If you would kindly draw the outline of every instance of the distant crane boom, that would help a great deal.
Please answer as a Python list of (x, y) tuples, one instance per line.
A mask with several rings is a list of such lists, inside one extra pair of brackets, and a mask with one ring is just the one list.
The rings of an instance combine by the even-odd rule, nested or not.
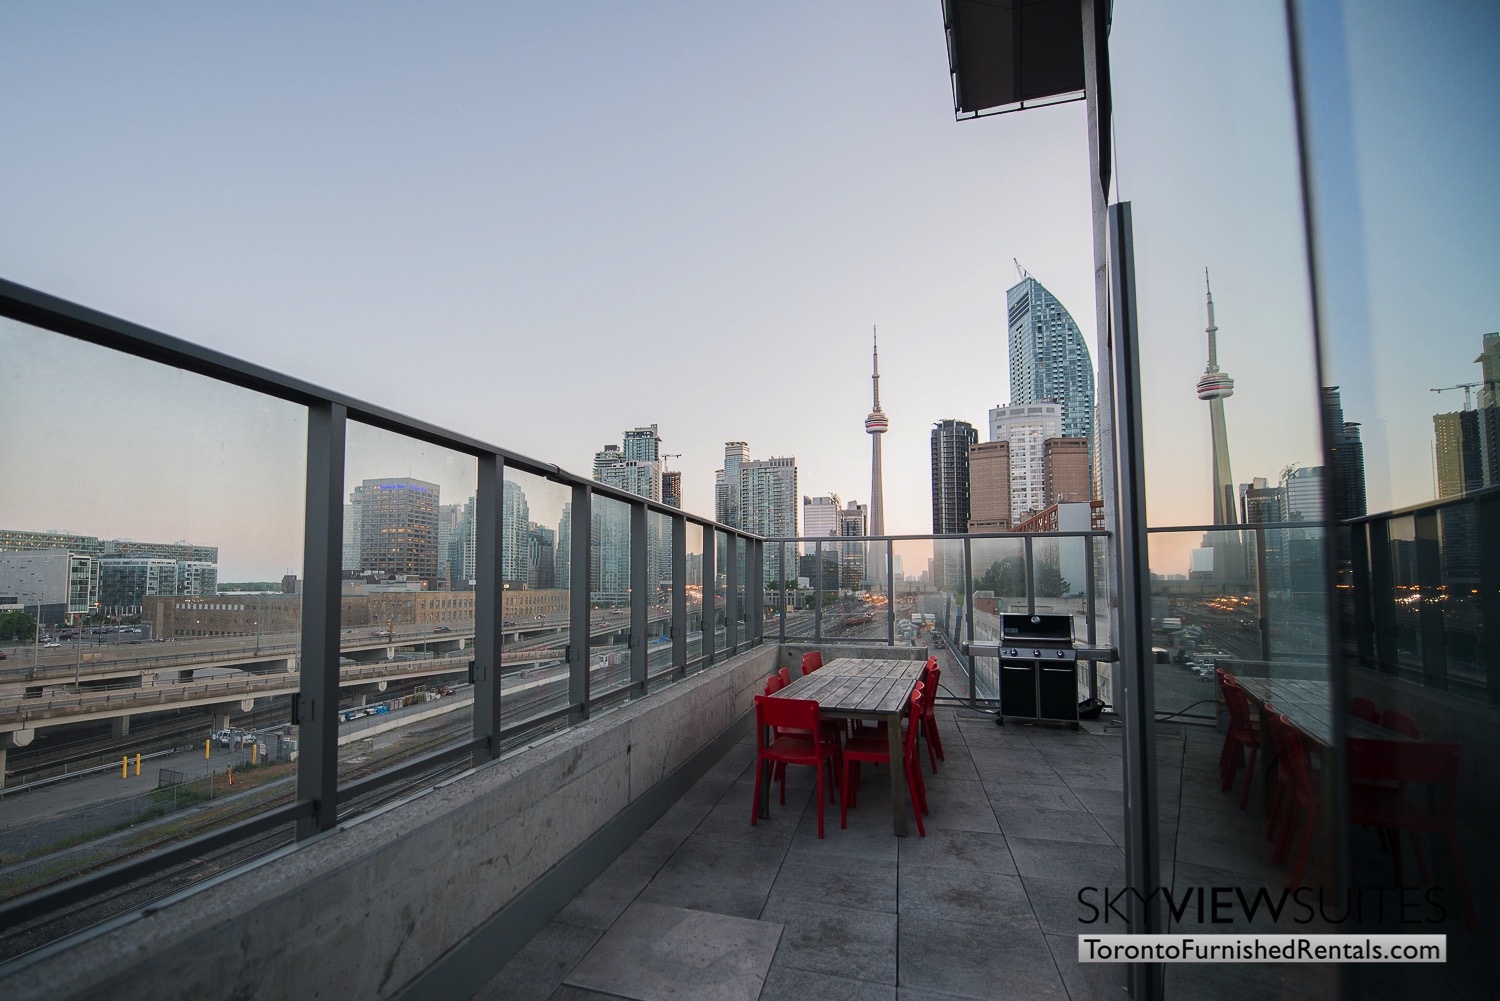
[(1471, 382), (1442, 387), (1435, 387), (1430, 389), (1431, 392), (1440, 393), (1447, 391), (1462, 389), (1465, 395), (1464, 411), (1468, 411), (1472, 410), (1472, 390), (1485, 385), (1485, 382)]

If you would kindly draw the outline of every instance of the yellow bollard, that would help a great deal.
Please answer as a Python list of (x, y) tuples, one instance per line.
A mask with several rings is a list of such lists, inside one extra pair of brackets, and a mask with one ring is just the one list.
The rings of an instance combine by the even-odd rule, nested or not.
[(122, 779), (128, 778), (128, 755), (126, 756), (122, 756)]
[(205, 740), (205, 759), (207, 760), (210, 755), (210, 750), (211, 740)]
[(234, 783), (232, 770), (232, 766), (227, 766), (226, 770), (228, 778), (228, 783), (231, 787)]
[(252, 743), (251, 749), (252, 751), (252, 764), (256, 764), (258, 761), (258, 743)]
[(141, 760), (141, 756), (138, 752), (136, 756), (135, 767), (135, 773), (138, 778), (140, 776)]

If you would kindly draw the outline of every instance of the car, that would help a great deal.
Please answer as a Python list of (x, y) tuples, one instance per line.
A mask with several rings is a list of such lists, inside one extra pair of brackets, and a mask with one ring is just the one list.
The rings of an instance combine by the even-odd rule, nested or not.
[(451, 628), (445, 625), (441, 625), (434, 627), (433, 632), (436, 633), (447, 633), (452, 631)]
[(55, 640), (44, 642), (43, 646), (47, 648), (57, 648), (61, 646), (60, 642)]

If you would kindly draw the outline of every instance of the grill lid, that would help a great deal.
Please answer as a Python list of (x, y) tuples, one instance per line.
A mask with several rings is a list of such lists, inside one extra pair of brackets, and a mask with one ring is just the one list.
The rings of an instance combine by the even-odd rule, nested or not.
[(1003, 642), (1036, 645), (1062, 645), (1071, 646), (1073, 642), (1073, 616), (1064, 614), (1044, 614), (1028, 615), (1021, 613), (1003, 613), (1001, 619)]

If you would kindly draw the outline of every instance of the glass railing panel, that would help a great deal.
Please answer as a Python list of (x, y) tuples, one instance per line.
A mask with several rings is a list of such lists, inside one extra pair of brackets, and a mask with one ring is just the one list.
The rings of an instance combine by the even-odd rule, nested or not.
[(686, 601), (687, 623), (686, 648), (687, 663), (692, 664), (702, 659), (713, 647), (704, 645), (705, 595), (711, 596), (711, 587), (705, 592), (704, 558), (705, 554), (705, 529), (701, 524), (688, 520), (686, 524)]
[(737, 605), (737, 616), (738, 622), (736, 632), (738, 644), (742, 649), (750, 640), (750, 611), (747, 599), (747, 583), (753, 574), (749, 565), (748, 546), (744, 537), (735, 537), (737, 559), (738, 577), (736, 581)]
[(628, 637), (630, 625), (631, 573), (631, 506), (626, 502), (596, 494), (592, 500), (591, 523), (591, 633), (589, 644), (590, 696), (594, 698), (630, 684), (630, 671)]
[(647, 679), (670, 678), (675, 667), (682, 666), (673, 664), (672, 623), (672, 607), (677, 590), (673, 583), (672, 562), (674, 521), (671, 516), (651, 510), (646, 514), (647, 522), (648, 598), (647, 603)]
[[(468, 666), (473, 657), (474, 615), (473, 565), (466, 561), (463, 539), (472, 539), (478, 462), (474, 457), (351, 420), (347, 425), (344, 482), (339, 729), (340, 784), (347, 784), (402, 762), (467, 740), (472, 732), (472, 691), (468, 683)], [(362, 803), (340, 803), (340, 818), (358, 813)], [(472, 540), (466, 552), (472, 561)]]
[(572, 486), (506, 466), (501, 501), (501, 661), (500, 692), (503, 727), (525, 727), (526, 722), (569, 705), (569, 669), (567, 655), (571, 643), (570, 611), (572, 564)]
[[(10, 794), (0, 799), (0, 901), (36, 892), (293, 801), (296, 740), (289, 705), (298, 683), (307, 425), (305, 408), (26, 325), (0, 318), (0, 422), (7, 436), (0, 455), (0, 593), (16, 606), (0, 614), (0, 780)], [(0, 960), (144, 901), (147, 895), (101, 897), (59, 922), (34, 925), (24, 938), (0, 938)], [(208, 876), (222, 863), (210, 857), (183, 870), (177, 886)], [(291, 841), (290, 824), (269, 836)]]
[[(969, 613), (973, 641), (977, 643), (998, 643), (1002, 641), (1001, 616), (1008, 613), (1026, 613), (1029, 607), (1026, 564), (1026, 544), (1023, 538), (977, 538), (970, 541), (971, 573), (969, 583), (973, 596), (973, 605)], [(974, 657), (974, 696), (981, 699), (999, 698), (1000, 666), (997, 657)], [(1037, 579), (1056, 591), (1058, 582), (1055, 573), (1038, 572)]]
[(725, 650), (728, 634), (728, 612), (727, 603), (729, 582), (728, 573), (728, 554), (730, 538), (725, 532), (714, 532), (715, 542), (713, 597), (710, 620), (711, 642), (709, 648), (715, 652)]

